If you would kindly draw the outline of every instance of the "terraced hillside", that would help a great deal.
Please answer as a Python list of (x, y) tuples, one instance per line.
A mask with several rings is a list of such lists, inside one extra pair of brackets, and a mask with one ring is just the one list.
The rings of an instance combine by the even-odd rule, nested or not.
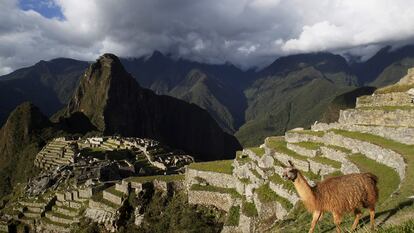
[[(288, 160), (292, 161), (302, 172), (311, 184), (327, 177), (360, 172), (371, 172), (378, 176), (380, 197), (377, 207), (377, 225), (398, 223), (413, 216), (414, 174), (414, 108), (413, 81), (412, 77), (405, 77), (397, 84), (377, 90), (373, 95), (358, 98), (355, 109), (341, 110), (338, 122), (329, 124), (323, 123), (314, 124), (309, 131), (299, 128), (289, 131), (282, 137), (268, 137), (263, 144), (256, 148), (248, 148), (238, 153), (234, 161), (220, 161), (205, 163), (194, 163), (189, 166), (186, 175), (186, 181), (189, 187), (188, 196), (190, 203), (214, 206), (227, 212), (229, 221), (224, 227), (222, 232), (304, 232), (308, 229), (311, 217), (298, 202), (299, 198), (292, 183), (281, 178), (283, 166), (288, 165)], [(327, 215), (319, 225), (319, 233), (334, 230), (331, 216)], [(347, 228), (351, 226), (349, 217), (342, 225)]]

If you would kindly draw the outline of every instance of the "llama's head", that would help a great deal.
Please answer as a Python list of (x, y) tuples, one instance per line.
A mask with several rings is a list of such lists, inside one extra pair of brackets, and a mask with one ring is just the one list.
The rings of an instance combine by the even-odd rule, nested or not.
[(298, 170), (290, 160), (288, 162), (290, 166), (286, 167), (285, 168), (282, 177), (287, 180), (295, 181), (298, 175)]

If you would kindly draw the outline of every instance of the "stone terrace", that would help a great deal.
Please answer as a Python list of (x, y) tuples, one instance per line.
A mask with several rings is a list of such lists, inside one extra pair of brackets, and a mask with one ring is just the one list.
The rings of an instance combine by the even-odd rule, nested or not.
[[(414, 108), (413, 99), (414, 89), (402, 91), (384, 93), (380, 91), (371, 96), (364, 96), (357, 99), (357, 109), (342, 110), (338, 122), (330, 124), (319, 123), (312, 126), (312, 130), (305, 130), (300, 128), (287, 132), (283, 137), (272, 137), (266, 138), (265, 143), (259, 147), (245, 149), (239, 152), (233, 162), (221, 161), (191, 164), (188, 168), (186, 174), (189, 202), (195, 204), (211, 205), (224, 210), (233, 215), (231, 208), (239, 210), (239, 224), (230, 227), (225, 226), (222, 232), (245, 232), (262, 231), (270, 229), (272, 224), (261, 224), (273, 218), (282, 219), (290, 212), (299, 199), (294, 189), (293, 184), (282, 179), (283, 166), (287, 165), (290, 159), (312, 184), (324, 177), (361, 172), (371, 172), (377, 175), (381, 181), (380, 186), (380, 205), (388, 198), (387, 205), (397, 204), (414, 194), (414, 185), (410, 180), (414, 173), (406, 167), (414, 165), (413, 154), (410, 158), (410, 145), (414, 145)], [(400, 195), (394, 196), (397, 191)]]

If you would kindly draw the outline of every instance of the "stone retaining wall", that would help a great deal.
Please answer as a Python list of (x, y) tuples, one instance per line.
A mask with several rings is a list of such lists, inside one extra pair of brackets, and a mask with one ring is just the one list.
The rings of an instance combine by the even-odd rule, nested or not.
[(360, 172), (357, 166), (349, 161), (347, 158), (347, 153), (344, 152), (333, 148), (322, 146), (321, 149), (323, 156), (332, 160), (336, 161), (341, 162), (341, 169), (340, 169), (343, 174), (347, 174), (358, 173)]
[(121, 196), (119, 196), (110, 192), (105, 190), (104, 192), (103, 190), (103, 198), (109, 201), (118, 205), (121, 205), (123, 201), (123, 197)]
[[(272, 218), (274, 221), (283, 219), (288, 213), (288, 211), (279, 203), (275, 201), (270, 202), (266, 203), (261, 203), (256, 193), (254, 195), (254, 201), (256, 208), (258, 212), (259, 218), (264, 220)], [(273, 218), (277, 217), (276, 218), (276, 219)]]
[(213, 186), (227, 188), (236, 188), (236, 182), (238, 182), (238, 179), (232, 175), (228, 174), (220, 173), (205, 171), (201, 171), (187, 168), (186, 175), (186, 184), (187, 184), (189, 188), (193, 183), (198, 183), (195, 178), (199, 177), (203, 179), (209, 184)]
[(318, 151), (320, 150), (312, 150), (296, 145), (291, 143), (287, 143), (287, 148), (293, 151), (294, 151), (299, 154), (302, 155), (309, 157), (314, 157), (321, 153)]
[(275, 193), (284, 198), (294, 205), (299, 201), (299, 197), (297, 195), (294, 191), (289, 191), (283, 188), (283, 185), (280, 184), (276, 184), (272, 182), (269, 182), (269, 188), (273, 190)]
[(390, 106), (414, 106), (413, 101), (412, 103), (412, 98), (408, 93), (402, 92), (394, 92), (392, 93), (380, 94), (376, 94), (369, 96), (365, 96), (357, 98), (356, 104), (356, 108), (363, 107), (369, 107)]
[(228, 212), (230, 208), (234, 205), (235, 201), (230, 194), (225, 193), (211, 192), (207, 191), (203, 191), (189, 190), (188, 193), (188, 202), (191, 204), (197, 204), (210, 206), (214, 206), (217, 208), (225, 211)]
[(406, 165), (402, 156), (394, 151), (387, 149), (381, 147), (367, 142), (345, 137), (339, 135), (332, 132), (328, 132), (330, 133), (325, 134), (324, 139), (326, 143), (343, 147), (348, 148), (352, 148), (353, 152), (359, 152), (363, 154), (369, 158), (388, 166), (394, 169), (399, 175), (401, 180), (403, 180), (405, 176), (405, 171)]
[(414, 127), (397, 127), (377, 126), (371, 125), (373, 126), (363, 125), (346, 125), (335, 123), (328, 124), (322, 123), (313, 125), (312, 128), (314, 130), (321, 130), (325, 131), (331, 129), (341, 129), (349, 131), (353, 131), (372, 134), (380, 136), (388, 139), (407, 144), (414, 144)]
[(372, 125), (391, 126), (395, 126), (410, 127), (414, 126), (414, 109), (406, 109), (404, 110), (398, 109), (390, 111), (389, 110), (375, 109), (366, 110), (358, 109), (349, 109), (347, 110), (341, 110), (338, 122), (341, 124), (353, 124)]

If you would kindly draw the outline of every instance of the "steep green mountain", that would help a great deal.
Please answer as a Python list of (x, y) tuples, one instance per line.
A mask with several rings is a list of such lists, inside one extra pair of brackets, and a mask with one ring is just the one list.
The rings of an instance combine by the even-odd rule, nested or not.
[(356, 98), (365, 95), (370, 95), (377, 89), (374, 87), (360, 87), (353, 90), (339, 95), (332, 100), (321, 117), (319, 121), (321, 122), (328, 123), (336, 122), (338, 119), (340, 110), (348, 109), (351, 108), (355, 108), (356, 104)]
[(259, 78), (245, 92), (248, 102), (248, 107), (246, 111), (246, 122), (236, 134), (237, 137), (242, 144), (246, 146), (257, 145), (266, 137), (270, 135), (281, 135), (287, 130), (297, 127), (306, 127), (310, 125), (320, 118), (329, 104), (336, 96), (352, 89), (357, 85), (357, 79), (350, 71), (345, 60), (341, 57), (336, 55), (324, 53), (296, 55), (278, 59), (273, 64), (266, 68), (259, 74)]
[(25, 102), (17, 107), (10, 115), (4, 125), (0, 130), (0, 196), (3, 196), (11, 191), (11, 187), (18, 182), (25, 182), (37, 172), (33, 165), (33, 162), (36, 154), (46, 142), (46, 141), (55, 136), (58, 131), (54, 129), (51, 122), (40, 111), (40, 110), (31, 103)]
[(78, 82), (80, 76), (89, 64), (86, 62), (63, 58), (59, 58), (47, 62), (42, 60), (33, 66), (17, 70), (9, 74), (0, 77), (0, 126), (13, 109), (20, 104), (26, 101), (30, 101), (40, 108), (47, 116), (52, 114), (64, 106), (70, 98)]
[(372, 57), (365, 62), (359, 63), (351, 64), (352, 69), (359, 79), (361, 85), (368, 85), (378, 87), (386, 86), (387, 85), (392, 84), (400, 80), (406, 73), (407, 69), (414, 66), (414, 45), (408, 45), (397, 49), (393, 49), (389, 46), (385, 47), (380, 50)]
[(125, 71), (120, 61), (115, 55), (105, 54), (98, 59), (96, 63), (92, 64), (81, 78), (80, 83), (73, 97), (62, 114), (67, 117), (80, 113), (84, 114), (97, 129), (107, 135), (119, 134), (125, 136), (145, 137), (155, 139), (172, 147), (182, 149), (194, 155), (201, 160), (211, 160), (223, 158), (233, 158), (236, 150), (241, 148), (239, 142), (232, 136), (224, 132), (210, 116), (207, 112), (194, 104), (190, 104), (172, 97), (156, 94), (152, 91), (141, 87), (131, 75)]
[(244, 111), (246, 107), (246, 100), (243, 91), (253, 80), (254, 73), (250, 71), (244, 72), (230, 64), (216, 65), (206, 64), (180, 59), (174, 59), (159, 52), (155, 51), (151, 56), (134, 59), (120, 59), (125, 67), (137, 80), (141, 85), (154, 91), (158, 94), (163, 94), (173, 96), (197, 105), (208, 111), (211, 115), (223, 129), (230, 133), (234, 133), (244, 122)]

